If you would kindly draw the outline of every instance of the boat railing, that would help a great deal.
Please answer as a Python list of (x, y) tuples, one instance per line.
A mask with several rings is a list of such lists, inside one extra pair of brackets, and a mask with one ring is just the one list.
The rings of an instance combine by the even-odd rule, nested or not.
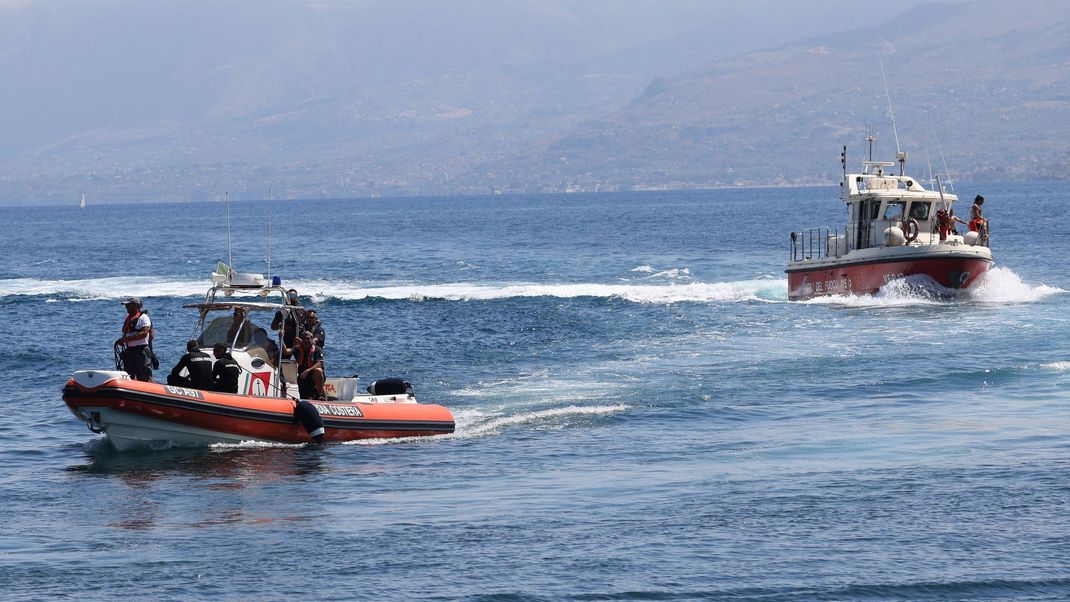
[(847, 229), (838, 227), (833, 228), (826, 226), (793, 231), (790, 235), (791, 249), (791, 262), (817, 260), (833, 257), (839, 257), (847, 253)]
[(820, 260), (830, 258), (837, 258), (847, 254), (848, 250), (908, 245), (916, 247), (920, 246), (953, 245), (966, 244), (978, 246), (988, 246), (987, 237), (974, 242), (965, 242), (963, 233), (955, 231), (941, 238), (938, 230), (931, 230), (926, 227), (929, 222), (923, 222), (915, 239), (904, 243), (901, 238), (899, 244), (888, 244), (885, 232), (891, 226), (896, 226), (903, 223), (895, 220), (876, 220), (859, 225), (853, 229), (849, 227), (817, 227), (790, 232), (791, 254), (791, 262)]

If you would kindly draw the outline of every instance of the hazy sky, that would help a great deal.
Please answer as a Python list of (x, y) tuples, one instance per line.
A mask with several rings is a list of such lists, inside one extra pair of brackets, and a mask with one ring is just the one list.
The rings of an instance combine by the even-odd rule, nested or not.
[[(1, 157), (104, 128), (123, 130), (210, 121), (425, 78), (509, 70), (518, 78), (531, 77), (534, 86), (547, 69), (630, 78), (625, 94), (636, 94), (651, 77), (673, 74), (722, 57), (809, 36), (857, 27), (873, 17), (853, 2), (842, 0), (810, 0), (802, 11), (798, 2), (785, 0), (720, 1), (680, 0), (323, 0), (153, 0), (0, 0), (0, 74), (6, 90), (0, 97)], [(903, 11), (918, 2), (896, 2), (894, 10)]]

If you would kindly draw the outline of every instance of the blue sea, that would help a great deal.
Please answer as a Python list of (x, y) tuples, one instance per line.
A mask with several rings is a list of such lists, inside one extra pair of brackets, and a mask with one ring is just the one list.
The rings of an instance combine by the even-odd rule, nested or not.
[(326, 324), (328, 366), (363, 382), (396, 375), (413, 382), (419, 400), (446, 405), (457, 418), (455, 435), (309, 447), (253, 444), (119, 453), (70, 414), (60, 390), (74, 370), (110, 367), (126, 295), (142, 296), (157, 328), (156, 348), (166, 371), (179, 358), (196, 319), (184, 305), (201, 300), (217, 259), (228, 259), (225, 203), (139, 205), (0, 209), (0, 315), (6, 328), (0, 432), (0, 599), (363, 600), (1066, 600), (1070, 595), (1070, 239), (1062, 183), (977, 185), (960, 196), (986, 195), (996, 265), (969, 294), (947, 300), (893, 282), (877, 295), (787, 302), (785, 268), (792, 228), (843, 225), (846, 213), (834, 187), (822, 188), (231, 203), (233, 263), (239, 271), (269, 272), (296, 288)]

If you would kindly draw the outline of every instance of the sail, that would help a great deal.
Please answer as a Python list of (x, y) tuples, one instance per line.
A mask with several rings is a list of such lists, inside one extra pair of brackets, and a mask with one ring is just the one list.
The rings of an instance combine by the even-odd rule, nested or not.
[(86, 203), (85, 196), (86, 195), (82, 194), (80, 204), (80, 208), (84, 209), (86, 207)]

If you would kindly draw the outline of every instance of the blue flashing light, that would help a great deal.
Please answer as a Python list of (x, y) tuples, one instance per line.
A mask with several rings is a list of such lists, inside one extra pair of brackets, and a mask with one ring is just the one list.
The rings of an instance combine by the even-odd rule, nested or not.
[(281, 286), (281, 277), (277, 275), (273, 275), (272, 278), (272, 286)]

